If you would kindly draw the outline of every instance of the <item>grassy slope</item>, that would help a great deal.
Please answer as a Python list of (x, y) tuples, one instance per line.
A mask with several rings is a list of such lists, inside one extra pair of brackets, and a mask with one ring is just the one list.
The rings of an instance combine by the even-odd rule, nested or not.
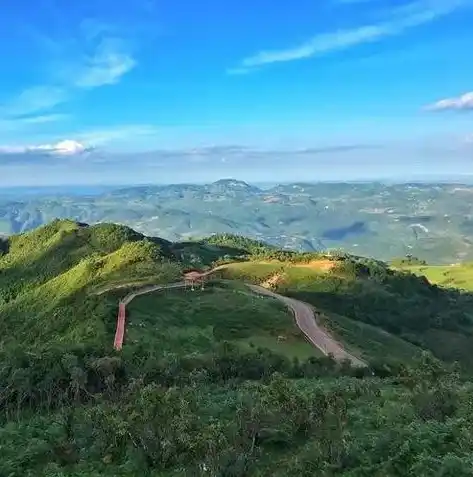
[(466, 263), (447, 266), (435, 266), (431, 265), (409, 266), (402, 267), (402, 269), (420, 276), (425, 276), (431, 283), (446, 287), (450, 287), (464, 289), (469, 291), (473, 291), (473, 263)]
[(382, 329), (335, 313), (326, 312), (321, 315), (321, 322), (326, 329), (330, 331), (332, 335), (340, 340), (346, 347), (350, 351), (354, 354), (369, 362), (387, 360), (392, 361), (409, 362), (419, 357), (422, 350), (418, 347)]
[[(330, 331), (354, 354), (368, 360), (383, 358), (388, 354), (392, 359), (402, 361), (411, 360), (420, 354), (420, 349), (405, 341), (381, 329), (349, 318), (344, 316), (317, 308), (318, 310), (324, 312), (320, 316), (322, 325)], [(276, 288), (281, 292), (309, 290), (314, 281), (322, 279), (327, 272), (316, 268), (303, 267), (298, 265), (278, 262), (268, 263), (255, 262), (233, 263), (225, 267), (224, 276), (259, 283), (263, 282), (275, 274), (281, 274), (281, 278)]]
[[(212, 351), (223, 341), (233, 342), (245, 349), (262, 347), (291, 358), (307, 359), (312, 356), (320, 356), (319, 352), (307, 342), (295, 324), (292, 316), (285, 307), (275, 300), (253, 294), (244, 287), (234, 284), (222, 285), (216, 284), (203, 290), (170, 290), (139, 296), (132, 301), (128, 307), (129, 317), (126, 340), (127, 345), (131, 346), (135, 343), (157, 347), (165, 354), (174, 353), (181, 354)], [(278, 340), (278, 336), (284, 336), (284, 341)]]
[(103, 318), (111, 320), (114, 312), (104, 301), (86, 292), (90, 289), (113, 280), (149, 276), (155, 281), (169, 282), (180, 276), (180, 267), (168, 260), (159, 247), (128, 228), (106, 224), (89, 227), (83, 227), (69, 221), (57, 221), (32, 232), (12, 237), (8, 244), (8, 251), (0, 259), (0, 319), (1, 347), (21, 345), (33, 345), (48, 346), (54, 343), (70, 344), (90, 341), (101, 342), (109, 332)]
[[(75, 222), (58, 220), (28, 233), (14, 236), (1, 243), (0, 268), (0, 350), (14, 349), (19, 346), (44, 348), (57, 345), (65, 347), (92, 344), (108, 350), (114, 330), (116, 314), (116, 299), (126, 293), (126, 288), (112, 294), (112, 299), (106, 299), (107, 294), (96, 296), (96, 292), (116, 286), (178, 281), (183, 268), (191, 266), (207, 267), (221, 258), (240, 257), (252, 250), (261, 251), (262, 244), (232, 236), (230, 245), (219, 245), (214, 237), (204, 241), (173, 244), (157, 238), (148, 239), (126, 227), (112, 224), (102, 224), (89, 227)], [(176, 327), (181, 326), (180, 335), (189, 337), (188, 345), (192, 347), (194, 325), (185, 328), (177, 322), (178, 315), (186, 312), (200, 314), (201, 319), (213, 309), (215, 315), (222, 306), (227, 312), (222, 313), (231, 329), (240, 328), (239, 345), (245, 348), (263, 347), (290, 356), (306, 357), (316, 355), (316, 351), (300, 337), (291, 320), (291, 316), (272, 300), (251, 295), (246, 289), (235, 286), (230, 290), (221, 288), (207, 293), (202, 304), (198, 294), (194, 297), (192, 309), (177, 291), (174, 296), (174, 302), (157, 303), (160, 308), (179, 309), (175, 317)], [(144, 303), (144, 309), (153, 310), (152, 301), (165, 299), (157, 293), (151, 297), (142, 297), (136, 303)], [(242, 332), (256, 315), (261, 333)], [(225, 327), (216, 325), (214, 330), (223, 340)], [(277, 343), (277, 334), (287, 334), (286, 341)], [(181, 339), (174, 347), (186, 349), (185, 339)], [(150, 344), (150, 337), (145, 333), (139, 338)], [(274, 322), (264, 322), (264, 318), (273, 316)], [(218, 316), (208, 316), (208, 323)], [(131, 326), (130, 337), (132, 341), (133, 330)], [(160, 340), (154, 333), (153, 339)]]

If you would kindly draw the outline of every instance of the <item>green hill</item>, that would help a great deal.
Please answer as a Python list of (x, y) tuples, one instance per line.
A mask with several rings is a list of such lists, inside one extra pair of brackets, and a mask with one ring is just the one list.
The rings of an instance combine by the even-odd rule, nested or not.
[[(179, 243), (144, 236), (128, 228), (112, 224), (88, 225), (56, 220), (45, 227), (0, 241), (0, 475), (13, 477), (172, 476), (378, 476), (471, 476), (473, 448), (471, 385), (468, 375), (422, 351), (429, 348), (442, 359), (451, 360), (461, 337), (468, 344), (471, 334), (469, 293), (435, 287), (414, 275), (393, 271), (380, 262), (342, 255), (335, 258), (282, 251), (233, 235)], [(355, 369), (321, 355), (303, 340), (289, 313), (275, 300), (254, 295), (240, 281), (266, 281), (286, 295), (303, 298), (320, 310), (322, 323), (351, 350), (371, 362), (368, 369)], [(202, 290), (167, 290), (137, 297), (129, 305), (126, 344), (119, 354), (112, 349), (118, 299), (138, 284), (177, 282), (184, 269), (234, 261), (219, 273), (236, 281), (221, 281), (218, 276)], [(469, 363), (460, 352), (464, 372)]]
[(102, 224), (91, 227), (67, 221), (55, 221), (48, 225), (26, 234), (11, 237), (7, 243), (7, 252), (0, 259), (0, 317), (1, 349), (22, 346), (45, 347), (57, 343), (70, 345), (88, 342), (103, 343), (108, 336), (101, 316), (109, 316), (110, 312), (101, 301), (88, 292), (101, 284), (115, 281), (148, 278), (158, 282), (175, 281), (180, 275), (180, 266), (171, 260), (169, 253), (164, 253), (160, 246), (128, 228), (111, 224)]

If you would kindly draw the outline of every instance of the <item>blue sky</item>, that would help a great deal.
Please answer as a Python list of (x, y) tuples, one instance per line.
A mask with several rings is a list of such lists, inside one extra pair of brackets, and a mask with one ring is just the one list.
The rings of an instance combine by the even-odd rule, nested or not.
[(28, 184), (118, 183), (204, 181), (227, 177), (258, 181), (394, 178), (473, 175), (473, 63), (470, 59), (473, 48), (473, 0), (293, 0), (289, 2), (262, 0), (202, 0), (198, 2), (155, 0), (72, 2), (56, 0), (7, 0), (1, 7), (0, 73), (0, 186)]

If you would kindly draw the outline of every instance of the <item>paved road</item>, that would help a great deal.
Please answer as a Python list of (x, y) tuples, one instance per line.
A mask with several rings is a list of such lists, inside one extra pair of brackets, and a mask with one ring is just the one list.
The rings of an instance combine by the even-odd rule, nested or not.
[(329, 333), (320, 327), (317, 323), (313, 308), (308, 304), (301, 301), (278, 294), (258, 285), (247, 284), (248, 287), (257, 293), (275, 298), (281, 301), (293, 312), (295, 319), (297, 325), (311, 343), (326, 355), (331, 354), (338, 361), (349, 360), (353, 366), (363, 367), (367, 366), (363, 361), (347, 352)]
[[(301, 301), (278, 294), (261, 286), (250, 284), (245, 284), (254, 292), (263, 295), (272, 297), (281, 301), (292, 311), (297, 325), (309, 341), (325, 355), (331, 354), (338, 361), (349, 360), (353, 366), (364, 367), (367, 365), (358, 358), (349, 353), (325, 330), (317, 324), (316, 317), (313, 308), (309, 305)], [(149, 285), (134, 291), (130, 293), (120, 300), (120, 308), (123, 308), (122, 317), (119, 316), (115, 340), (117, 349), (121, 349), (123, 339), (125, 319), (125, 307), (137, 296), (161, 290), (179, 288), (183, 288), (187, 285), (183, 282), (175, 282), (177, 283), (158, 285)], [(201, 275), (208, 276), (216, 269)], [(122, 284), (116, 288), (124, 287)]]

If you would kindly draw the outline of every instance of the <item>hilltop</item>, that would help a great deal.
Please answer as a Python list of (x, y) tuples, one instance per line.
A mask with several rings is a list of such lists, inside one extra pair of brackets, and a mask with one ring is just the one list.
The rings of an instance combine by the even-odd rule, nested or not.
[[(473, 417), (469, 396), (471, 363), (467, 353), (460, 353), (461, 367), (450, 367), (458, 342), (470, 343), (472, 333), (471, 298), (467, 292), (436, 287), (423, 278), (391, 268), (383, 262), (345, 254), (299, 253), (280, 249), (257, 240), (226, 234), (179, 243), (145, 236), (125, 226), (112, 224), (88, 225), (71, 221), (57, 220), (32, 231), (0, 241), (0, 450), (0, 475), (22, 476), (235, 476), (340, 475), (345, 477), (379, 475), (471, 475), (472, 433), (468, 423)], [(253, 294), (244, 283), (257, 283), (314, 305), (324, 326), (352, 352), (368, 362), (369, 369), (356, 369), (323, 356), (305, 341), (287, 310), (278, 301)], [(220, 266), (204, 290), (169, 290), (141, 296), (130, 302), (126, 343), (120, 354), (112, 349), (118, 300), (130, 290), (147, 284), (176, 282), (187, 269), (207, 270)]]

